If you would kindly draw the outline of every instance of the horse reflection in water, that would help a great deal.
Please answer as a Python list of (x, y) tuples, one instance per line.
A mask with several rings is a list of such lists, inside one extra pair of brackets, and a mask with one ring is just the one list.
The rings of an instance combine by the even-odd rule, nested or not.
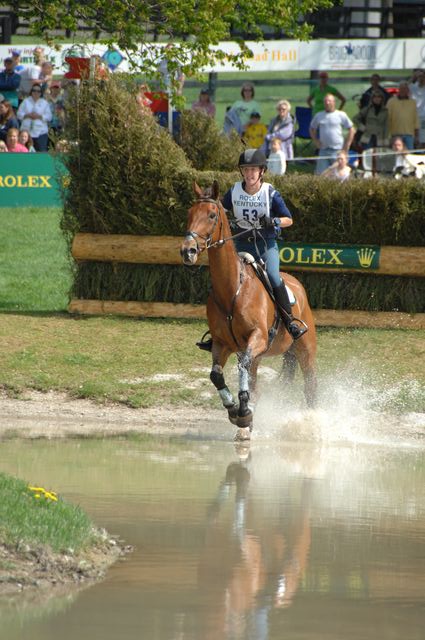
[[(249, 493), (250, 473), (250, 459), (245, 463), (231, 463), (227, 468), (225, 477), (209, 510), (204, 551), (200, 559), (198, 579), (200, 590), (209, 589), (209, 602), (207, 618), (203, 623), (204, 640), (216, 640), (220, 638), (232, 640), (250, 638), (257, 640), (268, 640), (270, 632), (270, 617), (273, 612), (291, 606), (307, 565), (311, 541), (311, 533), (309, 507), (311, 486), (309, 479), (300, 479), (300, 507), (297, 515), (289, 519), (285, 507), (281, 506), (282, 512), (270, 526), (270, 520), (263, 518), (263, 505), (256, 506)], [(234, 492), (233, 514), (229, 522), (229, 502), (233, 502)], [(216, 556), (219, 549), (220, 557)]]
[[(214, 182), (211, 189), (203, 192), (196, 183), (194, 187), (197, 198), (188, 215), (188, 229), (181, 247), (183, 262), (190, 266), (195, 264), (200, 253), (207, 249), (212, 287), (207, 302), (207, 312), (209, 328), (212, 336), (212, 367), (210, 378), (218, 391), (230, 421), (239, 427), (235, 438), (241, 440), (249, 439), (253, 421), (252, 401), (255, 396), (258, 365), (262, 357), (285, 354), (288, 381), (293, 379), (297, 360), (303, 373), (305, 395), (308, 406), (314, 406), (316, 398), (316, 374), (315, 369), (316, 335), (313, 317), (305, 292), (300, 282), (288, 274), (281, 274), (282, 279), (289, 285), (296, 298), (292, 313), (310, 328), (295, 344), (280, 321), (274, 303), (251, 264), (246, 264), (238, 255), (235, 249), (228, 219), (219, 198), (218, 184)], [(238, 360), (239, 382), (238, 403), (233, 397), (225, 382), (223, 369), (231, 353), (236, 353)]]

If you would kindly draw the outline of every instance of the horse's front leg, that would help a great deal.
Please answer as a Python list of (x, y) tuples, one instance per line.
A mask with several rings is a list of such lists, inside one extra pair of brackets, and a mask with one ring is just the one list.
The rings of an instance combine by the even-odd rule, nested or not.
[(225, 382), (223, 369), (231, 353), (231, 351), (222, 345), (215, 342), (213, 343), (212, 356), (213, 360), (212, 367), (210, 374), (210, 379), (216, 388), (218, 392), (224, 407), (228, 412), (229, 421), (233, 424), (237, 424), (238, 412), (238, 406)]

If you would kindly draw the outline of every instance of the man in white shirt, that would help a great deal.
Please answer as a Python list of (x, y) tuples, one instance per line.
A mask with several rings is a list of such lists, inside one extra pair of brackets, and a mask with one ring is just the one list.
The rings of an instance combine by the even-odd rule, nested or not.
[(19, 75), (21, 76), (21, 80), (19, 88), (19, 92), (21, 101), (30, 95), (32, 86), (40, 81), (41, 69), (41, 65), (44, 60), (44, 49), (41, 47), (36, 47), (33, 52), (35, 64), (25, 64), (22, 69), (18, 70)]
[[(316, 165), (316, 174), (320, 174), (335, 162), (338, 151), (343, 150), (348, 152), (355, 133), (355, 129), (352, 122), (345, 112), (336, 109), (335, 102), (335, 96), (331, 94), (327, 94), (324, 99), (325, 110), (317, 113), (313, 118), (310, 125), (310, 135), (317, 149), (319, 149), (319, 158)], [(344, 129), (348, 131), (344, 140)]]

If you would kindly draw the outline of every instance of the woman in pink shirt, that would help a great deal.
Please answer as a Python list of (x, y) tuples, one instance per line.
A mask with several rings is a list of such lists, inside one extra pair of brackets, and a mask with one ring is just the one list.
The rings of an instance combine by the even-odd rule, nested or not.
[(28, 149), (22, 144), (18, 142), (19, 131), (15, 128), (10, 128), (7, 133), (7, 137), (6, 141), (9, 152), (27, 152), (28, 154)]

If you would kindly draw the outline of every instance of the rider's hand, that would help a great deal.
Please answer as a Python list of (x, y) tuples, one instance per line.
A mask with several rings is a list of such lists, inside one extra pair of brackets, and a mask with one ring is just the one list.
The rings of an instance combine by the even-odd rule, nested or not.
[(267, 230), (273, 230), (278, 226), (280, 225), (280, 219), (275, 217), (273, 218), (266, 216), (264, 216), (262, 220), (262, 227)]

